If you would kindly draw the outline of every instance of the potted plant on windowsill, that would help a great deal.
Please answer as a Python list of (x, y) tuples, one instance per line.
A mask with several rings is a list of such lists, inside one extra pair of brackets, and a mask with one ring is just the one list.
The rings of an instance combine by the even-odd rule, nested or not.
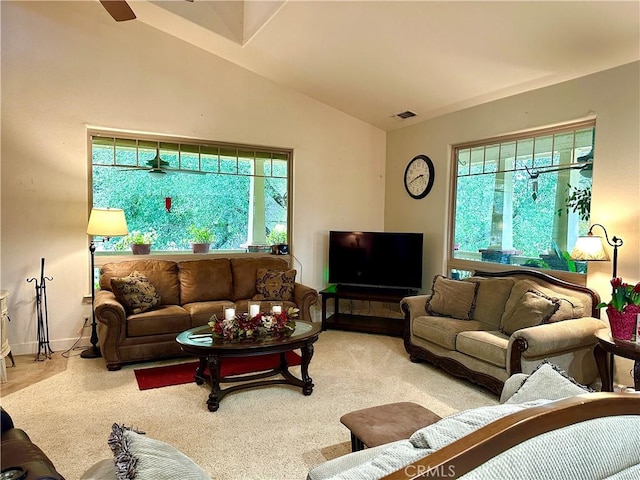
[(145, 232), (134, 230), (118, 241), (115, 245), (116, 250), (123, 250), (130, 246), (133, 254), (138, 255), (149, 254), (153, 243), (154, 243), (157, 238), (157, 233), (154, 228), (150, 228)]
[(271, 246), (271, 254), (288, 254), (287, 233), (285, 225), (278, 224), (269, 232), (266, 239), (268, 244)]
[(188, 232), (190, 236), (189, 242), (191, 243), (193, 253), (208, 253), (210, 248), (210, 244), (214, 241), (215, 235), (211, 231), (209, 227), (196, 227), (195, 225), (191, 225), (188, 229)]

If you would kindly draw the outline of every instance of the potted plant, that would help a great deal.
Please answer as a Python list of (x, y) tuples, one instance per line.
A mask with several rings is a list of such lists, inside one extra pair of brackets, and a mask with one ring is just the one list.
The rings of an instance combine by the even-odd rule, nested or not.
[(268, 234), (266, 238), (268, 244), (271, 245), (271, 253), (273, 254), (284, 253), (288, 252), (287, 243), (287, 233), (286, 229), (283, 225), (277, 224)]
[(190, 238), (189, 242), (191, 243), (193, 253), (208, 253), (210, 248), (210, 244), (214, 241), (215, 235), (211, 231), (209, 227), (196, 227), (194, 224), (187, 228)]
[(134, 255), (149, 254), (151, 249), (151, 246), (157, 238), (157, 232), (151, 226), (145, 233), (138, 230), (133, 231), (118, 241), (115, 245), (116, 250), (123, 250), (130, 246)]
[(611, 279), (612, 291), (612, 297), (610, 302), (601, 302), (596, 308), (601, 308), (606, 307), (606, 311), (609, 321), (612, 338), (622, 340), (633, 341), (635, 336), (635, 331), (637, 323), (637, 319), (640, 314), (640, 282), (634, 285), (623, 282), (621, 277)]

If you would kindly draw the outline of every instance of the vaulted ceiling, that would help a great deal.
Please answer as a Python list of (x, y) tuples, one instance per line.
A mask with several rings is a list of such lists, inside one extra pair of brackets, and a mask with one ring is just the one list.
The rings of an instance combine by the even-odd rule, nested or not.
[[(636, 1), (347, 1), (152, 1), (129, 1), (139, 21), (152, 26), (285, 86), (289, 87), (384, 130), (391, 130), (463, 108), (593, 73), (640, 59), (640, 2)], [(408, 109), (418, 116), (403, 120), (395, 115)]]

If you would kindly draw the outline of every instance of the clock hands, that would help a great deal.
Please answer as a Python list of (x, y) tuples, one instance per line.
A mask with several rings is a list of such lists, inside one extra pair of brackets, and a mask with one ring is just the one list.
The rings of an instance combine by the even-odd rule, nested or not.
[(411, 184), (418, 179), (425, 176), (422, 173), (420, 174), (412, 179), (412, 180), (409, 181), (408, 184)]

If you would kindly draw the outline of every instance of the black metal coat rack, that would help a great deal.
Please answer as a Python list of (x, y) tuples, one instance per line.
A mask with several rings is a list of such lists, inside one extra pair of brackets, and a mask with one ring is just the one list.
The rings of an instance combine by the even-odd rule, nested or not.
[(48, 277), (44, 275), (45, 258), (41, 258), (41, 274), (39, 280), (35, 277), (27, 279), (27, 283), (35, 282), (36, 308), (36, 312), (38, 325), (37, 327), (38, 349), (35, 360), (40, 361), (51, 358), (51, 354), (54, 353), (50, 346), (49, 340), (48, 321), (48, 314), (46, 290), (46, 281), (53, 281), (53, 277)]

